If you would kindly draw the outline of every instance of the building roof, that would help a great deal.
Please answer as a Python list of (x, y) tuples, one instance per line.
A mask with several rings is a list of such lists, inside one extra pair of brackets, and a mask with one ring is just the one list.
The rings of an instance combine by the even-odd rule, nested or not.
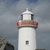
[(14, 47), (12, 44), (11, 44), (6, 40), (0, 36), (0, 40), (1, 40), (5, 43), (10, 45)]
[(28, 8), (26, 8), (26, 11), (21, 14), (34, 14), (28, 10)]

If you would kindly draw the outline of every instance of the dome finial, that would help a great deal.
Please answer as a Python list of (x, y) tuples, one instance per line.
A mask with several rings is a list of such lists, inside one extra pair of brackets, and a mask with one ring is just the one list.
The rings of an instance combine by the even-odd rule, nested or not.
[(28, 8), (25, 9), (28, 10)]

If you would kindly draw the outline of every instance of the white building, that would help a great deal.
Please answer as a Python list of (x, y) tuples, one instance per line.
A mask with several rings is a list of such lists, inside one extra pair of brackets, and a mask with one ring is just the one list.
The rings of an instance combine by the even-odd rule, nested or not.
[(37, 48), (36, 45), (36, 28), (38, 27), (38, 23), (33, 20), (34, 18), (33, 19), (34, 14), (32, 12), (28, 11), (28, 8), (26, 8), (26, 11), (21, 14), (21, 19), (22, 20), (18, 21), (17, 26), (19, 30), (18, 45), (18, 50), (35, 50)]

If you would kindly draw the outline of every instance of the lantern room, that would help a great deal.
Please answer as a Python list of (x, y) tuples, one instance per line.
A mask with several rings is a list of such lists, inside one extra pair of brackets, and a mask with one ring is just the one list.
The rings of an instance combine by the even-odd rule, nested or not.
[(26, 11), (22, 13), (21, 18), (21, 20), (33, 20), (33, 18), (34, 14), (32, 12), (28, 11), (28, 8), (26, 8)]

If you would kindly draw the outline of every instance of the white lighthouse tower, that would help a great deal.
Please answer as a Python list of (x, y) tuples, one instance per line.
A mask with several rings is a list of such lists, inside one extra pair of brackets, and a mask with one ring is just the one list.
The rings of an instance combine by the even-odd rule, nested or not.
[(36, 48), (36, 28), (38, 27), (38, 23), (33, 20), (34, 18), (33, 19), (34, 14), (32, 12), (28, 11), (28, 8), (26, 8), (26, 11), (21, 14), (21, 20), (17, 22), (17, 26), (19, 30), (18, 43), (18, 50), (35, 50)]

